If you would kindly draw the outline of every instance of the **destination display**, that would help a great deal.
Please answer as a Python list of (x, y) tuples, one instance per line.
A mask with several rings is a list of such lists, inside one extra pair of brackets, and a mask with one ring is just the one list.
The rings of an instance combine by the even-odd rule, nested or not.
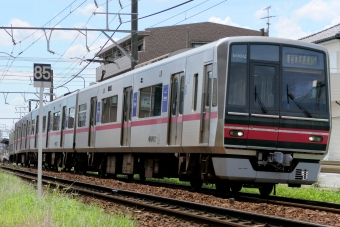
[(285, 54), (285, 64), (288, 65), (305, 65), (314, 66), (318, 64), (318, 57), (314, 55), (309, 55), (295, 54), (291, 54), (287, 53), (289, 54)]

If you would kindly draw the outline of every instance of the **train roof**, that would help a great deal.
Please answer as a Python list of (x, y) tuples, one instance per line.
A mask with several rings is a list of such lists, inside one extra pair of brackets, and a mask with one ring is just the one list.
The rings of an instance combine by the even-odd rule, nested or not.
[(171, 62), (180, 58), (192, 55), (203, 52), (209, 49), (218, 47), (221, 44), (227, 42), (231, 43), (236, 42), (247, 42), (268, 43), (285, 44), (298, 46), (302, 46), (307, 48), (314, 49), (322, 51), (327, 52), (326, 48), (320, 45), (296, 40), (282, 38), (278, 38), (263, 36), (236, 36), (234, 37), (227, 37), (204, 45), (178, 54), (153, 63), (127, 72), (108, 79), (103, 81), (96, 84), (80, 90), (79, 93), (81, 93), (89, 89), (102, 86), (104, 84), (112, 82), (123, 78), (127, 76), (131, 76), (138, 73), (160, 66), (169, 62)]

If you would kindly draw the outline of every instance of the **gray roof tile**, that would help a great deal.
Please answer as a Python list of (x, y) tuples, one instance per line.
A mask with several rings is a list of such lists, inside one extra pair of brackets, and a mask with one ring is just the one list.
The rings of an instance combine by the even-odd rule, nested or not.
[(319, 43), (323, 42), (337, 38), (338, 40), (340, 37), (340, 24), (338, 24), (336, 25), (331, 27), (323, 30), (314, 34), (301, 38), (299, 40), (312, 43)]

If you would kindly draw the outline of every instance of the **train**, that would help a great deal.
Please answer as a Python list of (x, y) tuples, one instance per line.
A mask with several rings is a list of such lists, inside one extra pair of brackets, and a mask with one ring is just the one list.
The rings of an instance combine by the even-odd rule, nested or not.
[(280, 38), (246, 36), (248, 37), (227, 37), (181, 53), (105, 80), (69, 94), (44, 105), (43, 116), (39, 115), (39, 109), (33, 110), (16, 122), (10, 137), (10, 160), (24, 166), (37, 165), (38, 147), (38, 118), (42, 116), (43, 163), (44, 168), (61, 168), (78, 172), (97, 171), (100, 176), (114, 177), (118, 174), (126, 175), (130, 180), (138, 173), (142, 182), (147, 178), (177, 178), (182, 181), (189, 181), (193, 190), (198, 190), (203, 184), (215, 184), (219, 192), (238, 192), (244, 187), (258, 187), (260, 195), (269, 195), (277, 184), (286, 184), (290, 187), (299, 187), (316, 183), (321, 166), (320, 162), (327, 154), (331, 128), (330, 84), (328, 53), (324, 47), (315, 44)]

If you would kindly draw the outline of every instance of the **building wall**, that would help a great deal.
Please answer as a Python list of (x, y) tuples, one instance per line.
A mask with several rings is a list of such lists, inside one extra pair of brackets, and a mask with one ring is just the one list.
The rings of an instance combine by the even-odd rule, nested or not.
[(210, 42), (215, 41), (222, 38), (236, 36), (260, 36), (262, 32), (253, 30), (230, 26), (207, 22), (203, 23), (199, 23), (176, 26), (163, 27), (157, 28), (149, 28), (145, 30), (150, 32), (150, 36), (145, 37), (145, 42), (144, 51), (141, 51), (138, 53), (139, 63), (142, 63), (157, 57), (182, 49), (187, 48), (187, 44), (189, 39), (189, 47), (191, 47), (191, 43), (200, 42)]
[(329, 62), (330, 60), (330, 73), (331, 93), (332, 115), (332, 128), (330, 140), (328, 160), (335, 160), (340, 161), (340, 105), (337, 103), (340, 103), (340, 68), (339, 70), (340, 64), (340, 39), (335, 39), (333, 40), (327, 41), (319, 44), (327, 48), (330, 57)]

